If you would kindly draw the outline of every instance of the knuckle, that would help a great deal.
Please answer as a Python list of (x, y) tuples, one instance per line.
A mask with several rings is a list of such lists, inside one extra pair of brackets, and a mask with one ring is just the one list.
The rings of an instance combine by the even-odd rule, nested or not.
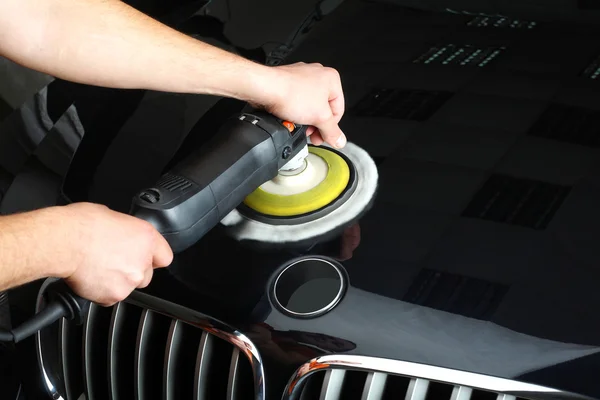
[(140, 288), (144, 288), (148, 286), (150, 284), (151, 280), (151, 276), (142, 281), (137, 287)]
[(154, 237), (156, 230), (152, 224), (146, 221), (140, 220), (141, 223), (140, 228), (145, 236), (146, 240)]
[(165, 258), (164, 263), (165, 263), (164, 267), (165, 266), (171, 265), (174, 259), (174, 255), (172, 251), (170, 251)]
[(107, 297), (103, 303), (104, 304), (107, 306), (111, 306), (116, 304), (121, 301), (124, 297), (122, 297), (117, 293), (119, 292), (114, 292), (116, 293), (112, 293), (108, 296)]
[(140, 284), (144, 279), (144, 273), (138, 269), (130, 272), (127, 277), (128, 282), (132, 285), (136, 286)]
[(339, 72), (334, 68), (328, 67), (327, 66), (326, 70), (329, 75), (334, 78), (339, 78), (340, 76)]
[(89, 210), (99, 212), (108, 210), (108, 207), (102, 204), (92, 203), (82, 203), (82, 207), (84, 207)]

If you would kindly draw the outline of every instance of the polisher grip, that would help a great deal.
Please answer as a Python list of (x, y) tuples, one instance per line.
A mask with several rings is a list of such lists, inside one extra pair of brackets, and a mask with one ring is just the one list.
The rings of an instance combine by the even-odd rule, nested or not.
[(297, 154), (306, 143), (305, 130), (300, 128), (290, 132), (284, 124), (269, 114), (257, 113), (245, 113), (226, 122), (215, 136), (214, 140), (185, 159), (163, 176), (154, 187), (142, 191), (134, 197), (131, 214), (147, 221), (154, 225), (170, 244), (174, 252), (180, 252), (194, 244), (236, 207), (253, 191), (265, 182), (275, 177), (286, 161)]

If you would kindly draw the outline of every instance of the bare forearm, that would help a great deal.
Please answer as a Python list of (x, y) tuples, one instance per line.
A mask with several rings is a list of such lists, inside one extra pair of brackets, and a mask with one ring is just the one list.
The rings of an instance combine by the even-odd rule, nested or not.
[(148, 17), (118, 0), (5, 0), (6, 4), (0, 7), (0, 14), (11, 15), (12, 20), (0, 18), (2, 33), (0, 39), (0, 49), (8, 58), (34, 69), (68, 80), (94, 85), (121, 88), (142, 88), (162, 91), (213, 94), (261, 103), (274, 95), (267, 92), (273, 85), (275, 70), (252, 62), (184, 35)]
[(62, 261), (69, 259), (67, 245), (69, 238), (65, 237), (65, 232), (61, 227), (61, 223), (59, 215), (59, 208), (51, 208), (43, 210), (7, 216), (0, 217), (0, 290), (6, 289), (49, 276), (65, 277), (74, 266)]

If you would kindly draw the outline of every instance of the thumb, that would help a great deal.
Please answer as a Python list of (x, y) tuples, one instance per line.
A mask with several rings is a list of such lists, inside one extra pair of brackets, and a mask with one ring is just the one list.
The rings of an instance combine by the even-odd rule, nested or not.
[(332, 117), (326, 122), (316, 126), (325, 142), (335, 148), (343, 148), (346, 144), (347, 140), (346, 137), (340, 128), (336, 120)]
[(166, 267), (172, 263), (174, 255), (170, 246), (163, 236), (157, 231), (155, 233), (154, 247), (153, 262), (153, 268), (159, 268)]

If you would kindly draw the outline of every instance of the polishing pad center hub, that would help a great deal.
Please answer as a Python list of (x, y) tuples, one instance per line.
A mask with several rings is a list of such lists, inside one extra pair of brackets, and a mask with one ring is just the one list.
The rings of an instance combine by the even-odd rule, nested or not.
[(311, 153), (305, 160), (305, 168), (300, 167), (294, 175), (291, 171), (282, 171), (273, 179), (262, 185), (261, 189), (271, 194), (287, 196), (306, 192), (320, 184), (327, 177), (328, 165), (322, 158)]
[(281, 170), (279, 171), (279, 175), (287, 176), (291, 176), (299, 174), (303, 172), (307, 167), (307, 161), (302, 159), (302, 163), (298, 168), (290, 170)]
[(348, 186), (350, 179), (350, 166), (343, 157), (325, 147), (318, 147), (310, 146), (309, 153), (305, 159), (306, 168), (299, 173), (291, 175), (281, 173), (270, 181), (264, 184), (248, 196), (244, 202), (245, 206), (263, 215), (282, 217), (292, 217), (311, 213), (329, 205), (336, 200)]

